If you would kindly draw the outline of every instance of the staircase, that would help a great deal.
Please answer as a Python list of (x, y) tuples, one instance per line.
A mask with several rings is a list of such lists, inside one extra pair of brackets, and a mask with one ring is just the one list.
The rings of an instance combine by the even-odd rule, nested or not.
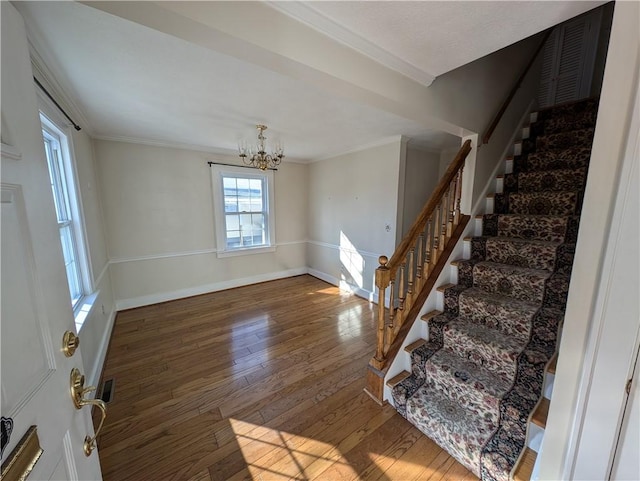
[(544, 425), (551, 395), (552, 361), (562, 323), (568, 290), (597, 109), (597, 98), (559, 106), (532, 114), (528, 137), (515, 147), (516, 156), (508, 161), (507, 174), (497, 179), (497, 192), (488, 198), (488, 205), (493, 204), (493, 212), (478, 219), (477, 237), (468, 239), (468, 259), (455, 261), (458, 283), (439, 287), (444, 297), (444, 311), (433, 311), (422, 318), (428, 323), (429, 339), (415, 342), (406, 348), (411, 355), (411, 373), (404, 373), (390, 381), (395, 407), (403, 416), (483, 480), (510, 480), (526, 445), (527, 460), (520, 463), (517, 476), (528, 479)]

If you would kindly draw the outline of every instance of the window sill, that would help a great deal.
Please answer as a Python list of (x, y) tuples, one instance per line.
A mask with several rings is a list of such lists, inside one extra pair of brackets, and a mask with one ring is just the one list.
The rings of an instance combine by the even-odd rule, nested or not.
[(274, 245), (271, 246), (266, 246), (246, 248), (237, 249), (221, 251), (217, 251), (217, 257), (220, 258), (248, 255), (275, 252), (277, 247)]
[(100, 291), (96, 291), (91, 294), (82, 298), (74, 311), (74, 317), (76, 329), (76, 332), (79, 333), (85, 321), (89, 316), (93, 310), (97, 303), (97, 299)]

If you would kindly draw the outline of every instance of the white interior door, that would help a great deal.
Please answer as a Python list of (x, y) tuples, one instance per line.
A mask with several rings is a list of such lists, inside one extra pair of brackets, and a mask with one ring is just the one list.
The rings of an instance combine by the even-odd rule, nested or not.
[(83, 364), (79, 349), (69, 358), (63, 353), (62, 343), (64, 332), (75, 330), (42, 137), (25, 30), (21, 16), (9, 2), (1, 2), (2, 67), (1, 72), (2, 119), (1, 212), (1, 409), (3, 429), (2, 450), (3, 476), (11, 454), (31, 426), (36, 426), (38, 441), (27, 445), (15, 462), (21, 464), (21, 471), (38, 456), (37, 443), (43, 451), (29, 475), (28, 480), (99, 480), (101, 476), (97, 450), (86, 456), (83, 447), (85, 436), (94, 436), (89, 407), (76, 409), (70, 394), (70, 373), (74, 367), (82, 369)]

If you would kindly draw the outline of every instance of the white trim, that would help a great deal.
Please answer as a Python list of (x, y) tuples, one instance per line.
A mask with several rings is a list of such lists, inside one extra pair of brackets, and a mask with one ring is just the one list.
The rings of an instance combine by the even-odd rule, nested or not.
[(101, 342), (95, 358), (96, 360), (89, 379), (89, 385), (96, 386), (100, 380), (99, 378), (105, 361), (110, 340), (115, 321), (116, 314), (116, 310), (112, 309), (107, 320)]
[(116, 264), (130, 262), (136, 262), (150, 260), (197, 255), (214, 254), (218, 252), (218, 250), (214, 248), (209, 249), (195, 250), (191, 251), (171, 252), (159, 254), (155, 254), (136, 256), (111, 258), (109, 261), (110, 264)]
[(217, 251), (217, 257), (220, 258), (235, 257), (247, 255), (253, 255), (258, 254), (271, 253), (276, 251), (276, 244), (272, 245), (253, 247), (240, 248), (231, 250)]
[(369, 301), (377, 304), (378, 300), (378, 294), (356, 286), (348, 284), (329, 274), (312, 268), (308, 268), (308, 274), (333, 285), (340, 288), (340, 289), (354, 294)]
[(2, 158), (4, 158), (18, 161), (22, 159), (22, 154), (15, 146), (3, 143), (1, 143), (1, 152)]
[(347, 252), (352, 253), (356, 253), (365, 257), (368, 257), (377, 260), (381, 254), (378, 254), (362, 250), (345, 248), (338, 245), (327, 243), (320, 241), (312, 240), (308, 240), (307, 243), (310, 244), (333, 249), (335, 250)]
[(107, 259), (107, 261), (104, 266), (97, 278), (93, 280), (94, 286), (94, 290), (98, 290), (99, 286), (102, 281), (103, 277), (105, 274), (108, 268), (109, 268), (110, 263)]
[[(232, 159), (241, 162), (236, 150), (202, 145), (162, 140), (124, 136), (116, 136), (96, 134), (91, 136), (93, 139), (113, 142), (128, 143), (136, 145), (142, 145), (163, 148), (169, 148), (179, 150), (185, 150), (224, 156), (227, 163)], [(309, 164), (310, 160), (295, 159), (285, 156), (282, 161), (284, 163)], [(211, 161), (216, 163), (216, 158)], [(239, 162), (237, 166), (243, 166)]]
[(121, 299), (116, 301), (116, 309), (119, 311), (174, 300), (208, 293), (249, 285), (263, 282), (306, 274), (308, 273), (308, 267), (302, 267), (282, 271), (274, 272), (248, 277), (229, 280), (168, 292), (160, 293), (128, 299)]
[(311, 160), (307, 163), (312, 164), (318, 162), (332, 159), (337, 157), (346, 155), (390, 144), (396, 142), (402, 141), (408, 137), (401, 135), (394, 135), (394, 136), (382, 138), (370, 143), (355, 147), (346, 151), (341, 152), (333, 154), (319, 158)]
[(367, 56), (379, 63), (425, 86), (429, 87), (436, 77), (390, 52), (380, 47), (366, 39), (356, 34), (310, 6), (301, 2), (274, 2), (268, 1), (266, 4), (292, 18), (328, 36), (334, 40)]
[[(35, 29), (29, 28), (34, 22), (25, 22), (27, 33), (31, 64), (33, 72), (38, 73), (41, 82), (73, 118), (77, 120), (79, 126), (89, 135), (93, 135), (93, 130), (86, 116), (73, 97), (66, 92), (74, 90), (65, 88), (69, 83), (59, 81), (62, 76), (56, 66), (57, 64), (48, 53), (47, 49), (41, 48), (41, 46), (46, 44)], [(22, 16), (28, 15), (21, 8), (20, 12)], [(36, 91), (41, 91), (39, 87), (35, 86)], [(72, 124), (65, 118), (68, 125)]]
[[(130, 262), (136, 262), (150, 260), (169, 258), (190, 256), (195, 255), (215, 254), (219, 252), (216, 248), (208, 248), (208, 249), (185, 251), (170, 252), (158, 254), (143, 255), (139, 256), (121, 257), (112, 258), (109, 260), (109, 264), (116, 264)], [(293, 241), (276, 243), (273, 247), (277, 248), (287, 246), (307, 243), (307, 240), (297, 240)]]
[(236, 150), (219, 148), (197, 144), (184, 143), (171, 141), (165, 141), (143, 138), (124, 136), (113, 136), (96, 134), (92, 138), (99, 140), (137, 144), (155, 147), (170, 148), (210, 153), (238, 158)]

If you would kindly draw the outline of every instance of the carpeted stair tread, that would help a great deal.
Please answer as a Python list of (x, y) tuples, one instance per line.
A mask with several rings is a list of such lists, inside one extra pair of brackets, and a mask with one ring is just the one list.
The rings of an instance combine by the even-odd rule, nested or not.
[(406, 418), (422, 432), (446, 450), (458, 461), (470, 470), (475, 476), (481, 476), (479, 471), (481, 450), (496, 429), (495, 423), (463, 408), (460, 404), (427, 385), (422, 385), (407, 402), (406, 411)]
[(579, 207), (580, 196), (578, 191), (555, 191), (553, 192), (516, 192), (501, 194), (496, 194), (494, 198), (494, 212), (498, 214), (546, 215), (561, 216), (574, 215)]
[(490, 292), (497, 293), (525, 301), (538, 302), (542, 302), (544, 299), (546, 281), (550, 278), (551, 274), (548, 270), (532, 269), (505, 264), (501, 264), (487, 261), (483, 261), (474, 265), (473, 270), (473, 286), (482, 288)]
[(590, 97), (590, 98), (573, 101), (568, 102), (544, 108), (537, 111), (537, 116), (538, 120), (545, 120), (555, 118), (565, 118), (572, 120), (577, 115), (596, 115), (599, 101), (599, 97)]
[(492, 293), (480, 288), (472, 287), (461, 292), (459, 299), (459, 316), (472, 320), (488, 327), (498, 329), (509, 336), (525, 341), (529, 338), (531, 321), (540, 307), (538, 303), (529, 302), (496, 293)]
[(591, 151), (590, 147), (577, 146), (561, 150), (551, 151), (538, 151), (516, 159), (514, 164), (516, 172), (534, 172), (561, 169), (571, 169), (586, 168), (590, 162)]
[(506, 237), (475, 237), (471, 239), (471, 259), (480, 261), (485, 260), (500, 263), (508, 264), (535, 269), (553, 270), (557, 262), (558, 249), (562, 244), (558, 242), (553, 242)]
[(590, 128), (594, 126), (596, 118), (595, 113), (591, 111), (576, 113), (571, 115), (555, 116), (550, 116), (546, 118), (542, 118), (531, 124), (530, 131), (532, 136), (546, 135), (569, 130)]
[(426, 363), (424, 368), (427, 375), (427, 384), (447, 394), (451, 399), (478, 413), (482, 412), (484, 417), (490, 417), (494, 422), (498, 422), (499, 412), (499, 401), (511, 387), (512, 382), (503, 378), (495, 373), (464, 358), (456, 352), (444, 347), (434, 354)]
[(535, 151), (548, 150), (562, 150), (576, 146), (589, 144), (592, 142), (594, 133), (594, 128), (583, 128), (568, 131), (564, 131), (556, 133), (545, 135), (535, 138)]
[(505, 379), (512, 379), (515, 374), (515, 364), (518, 356), (528, 341), (507, 335), (499, 330), (484, 326), (464, 318), (460, 317), (445, 325), (444, 346), (457, 353), (469, 361), (492, 372)]
[[(497, 217), (497, 232), (496, 236), (526, 239), (539, 240), (551, 242), (563, 242), (567, 233), (568, 221), (567, 216), (539, 215), (507, 214), (499, 214)], [(489, 236), (494, 235), (485, 231), (482, 233)]]
[(504, 185), (503, 189), (504, 193), (519, 192), (539, 192), (580, 190), (584, 188), (587, 172), (585, 167), (571, 169), (569, 168), (507, 174), (504, 177)]

